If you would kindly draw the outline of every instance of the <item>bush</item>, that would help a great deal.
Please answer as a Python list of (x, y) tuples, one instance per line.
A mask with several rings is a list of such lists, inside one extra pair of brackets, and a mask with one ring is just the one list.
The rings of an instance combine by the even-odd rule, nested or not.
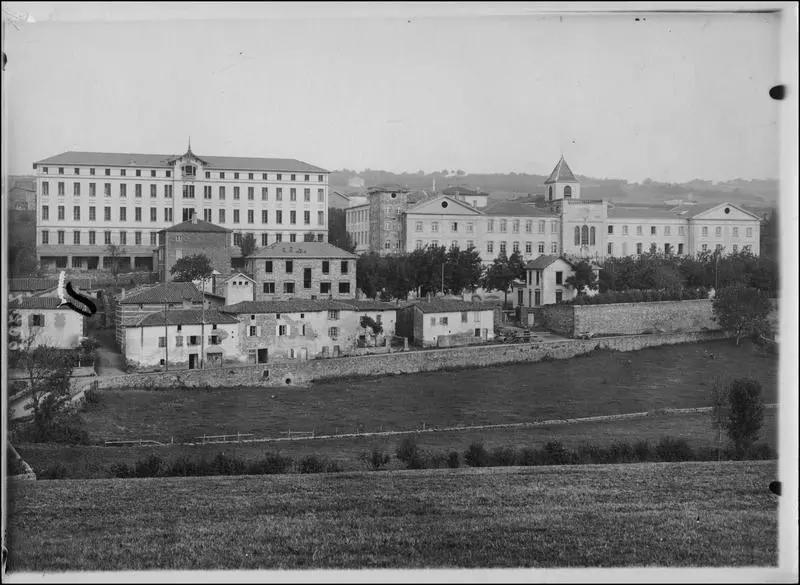
[(203, 460), (196, 462), (189, 457), (184, 455), (174, 460), (167, 470), (165, 471), (165, 475), (183, 477), (189, 477), (207, 475), (207, 471), (209, 470), (209, 465), (207, 461)]
[(732, 381), (728, 391), (729, 406), (728, 419), (726, 423), (726, 429), (729, 437), (733, 443), (738, 457), (744, 456), (758, 438), (763, 421), (763, 404), (761, 394), (761, 386), (759, 382), (753, 379), (741, 378)]
[(458, 468), (460, 465), (460, 454), (456, 451), (451, 451), (448, 455), (447, 460), (447, 464), (449, 468)]
[(246, 466), (244, 462), (234, 457), (226, 456), (222, 451), (215, 456), (210, 465), (213, 472), (212, 474), (219, 475), (244, 475), (246, 471)]
[(153, 477), (159, 476), (163, 466), (164, 466), (164, 462), (162, 458), (155, 454), (152, 454), (144, 459), (136, 462), (133, 469), (133, 475), (138, 478)]
[(314, 455), (309, 455), (302, 458), (299, 463), (298, 471), (303, 474), (312, 473), (323, 473), (326, 469), (326, 464), (325, 460)]
[(513, 448), (505, 447), (499, 447), (492, 450), (489, 456), (489, 460), (488, 465), (493, 466), (512, 466), (516, 464), (517, 458), (516, 452)]
[(489, 455), (482, 443), (472, 443), (465, 452), (464, 459), (466, 464), (472, 467), (484, 467), (489, 465)]
[(408, 469), (422, 469), (424, 466), (423, 456), (413, 436), (408, 436), (402, 440), (396, 451), (396, 455), (397, 459), (404, 463)]
[(247, 473), (252, 475), (279, 474), (287, 473), (291, 467), (293, 462), (292, 458), (282, 456), (276, 453), (267, 453), (264, 458), (249, 465)]
[(68, 470), (62, 463), (56, 463), (49, 466), (37, 474), (37, 479), (48, 480), (56, 480), (68, 478)]
[(101, 403), (102, 399), (101, 393), (97, 390), (93, 389), (89, 389), (84, 392), (84, 398), (86, 405), (97, 405)]
[(543, 449), (543, 465), (562, 465), (572, 463), (577, 460), (577, 454), (568, 450), (558, 441), (551, 441), (546, 443)]
[(377, 470), (381, 469), (388, 464), (390, 460), (390, 456), (377, 448), (373, 448), (370, 453), (362, 453), (361, 458), (370, 470)]
[(110, 473), (113, 477), (120, 478), (127, 478), (134, 477), (134, 473), (133, 469), (124, 463), (118, 463), (116, 464), (112, 464), (109, 468)]
[(659, 461), (673, 462), (678, 461), (687, 461), (694, 460), (695, 456), (691, 447), (685, 439), (676, 439), (669, 437), (663, 437), (655, 447), (656, 455)]

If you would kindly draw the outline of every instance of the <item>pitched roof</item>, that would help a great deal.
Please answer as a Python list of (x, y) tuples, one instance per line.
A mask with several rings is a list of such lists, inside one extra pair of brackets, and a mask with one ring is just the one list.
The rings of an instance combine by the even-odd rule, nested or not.
[[(177, 155), (129, 153), (110, 153), (69, 151), (34, 162), (34, 169), (38, 165), (85, 165), (108, 166), (144, 167), (171, 167), (170, 161), (175, 159)], [(196, 156), (206, 162), (209, 168), (224, 170), (280, 171), (311, 172), (319, 172), (328, 173), (325, 169), (294, 159), (215, 156)]]
[(383, 183), (378, 185), (372, 186), (367, 189), (367, 193), (390, 192), (407, 192), (410, 190), (408, 188), (399, 184), (395, 183)]
[(235, 278), (246, 278), (246, 279), (251, 281), (252, 282), (257, 282), (252, 277), (247, 274), (243, 272), (237, 272), (222, 280), (224, 281), (221, 282), (227, 282)]
[(446, 188), (442, 189), (442, 193), (446, 195), (455, 196), (459, 195), (482, 196), (489, 196), (489, 193), (481, 191), (476, 188), (472, 188), (464, 186), (449, 186)]
[(548, 217), (559, 217), (548, 208), (538, 208), (533, 205), (513, 200), (507, 200), (492, 204), (482, 210), (485, 215), (506, 216)]
[(715, 202), (713, 203), (709, 203), (675, 207), (671, 211), (683, 218), (693, 218), (714, 208), (725, 206), (732, 207), (742, 212), (752, 216), (755, 219), (761, 219), (759, 216), (739, 205), (732, 204), (728, 202)]
[[(8, 303), (8, 309), (58, 309), (71, 311), (72, 309), (66, 306), (60, 307), (61, 301), (59, 297), (46, 297), (28, 296), (12, 301)], [(69, 299), (70, 302), (83, 309), (88, 310), (86, 306), (74, 299)]]
[(347, 259), (357, 258), (357, 255), (349, 252), (325, 242), (296, 242), (292, 243), (284, 242), (276, 242), (267, 246), (259, 248), (249, 255), (248, 258), (286, 258), (290, 259), (301, 258), (324, 258)]
[(558, 260), (561, 260), (573, 267), (573, 263), (560, 256), (552, 255), (542, 255), (526, 264), (526, 270), (542, 270)]
[[(464, 208), (477, 215), (483, 214), (483, 211), (463, 201), (456, 199), (452, 196), (446, 195), (440, 195), (438, 196), (416, 202), (414, 204), (407, 208), (406, 213), (419, 213), (422, 208), (434, 202), (441, 200), (442, 201), (441, 208), (445, 209), (451, 204)], [(446, 211), (436, 210), (435, 214), (447, 213)]]
[(625, 206), (615, 205), (608, 207), (608, 212), (607, 214), (609, 218), (618, 218), (622, 219), (629, 218), (634, 219), (638, 218), (645, 219), (681, 219), (681, 216), (677, 214), (673, 211), (666, 207), (660, 206)]
[(409, 307), (413, 306), (419, 308), (421, 312), (426, 313), (460, 312), (465, 311), (485, 311), (494, 309), (494, 304), (488, 303), (478, 303), (454, 299), (433, 299), (429, 301), (423, 300), (413, 302), (405, 306)]
[(555, 167), (546, 181), (545, 184), (564, 181), (569, 182), (578, 182), (562, 155)]
[(291, 300), (271, 301), (242, 301), (238, 303), (221, 307), (220, 311), (227, 313), (240, 314), (285, 313), (308, 312), (315, 312), (333, 310), (357, 310), (354, 306), (346, 302), (326, 299), (289, 299)]
[(365, 299), (363, 300), (353, 300), (341, 301), (343, 302), (357, 309), (357, 310), (368, 311), (397, 310), (398, 306), (392, 303), (369, 299)]
[[(215, 310), (207, 310), (204, 312), (201, 310), (192, 309), (190, 310), (175, 310), (166, 312), (166, 321), (167, 325), (182, 325), (199, 324), (203, 323), (211, 325), (218, 324), (234, 324), (238, 323), (237, 319), (229, 315), (221, 313)], [(134, 325), (128, 325), (131, 326), (143, 327), (150, 326), (164, 326), (165, 322), (165, 313), (162, 311), (155, 313), (151, 313), (143, 317)]]
[(198, 219), (195, 221), (189, 220), (178, 223), (162, 230), (159, 232), (209, 232), (230, 233), (232, 230)]
[(180, 303), (184, 301), (198, 302), (203, 302), (204, 298), (202, 294), (195, 285), (189, 282), (170, 282), (159, 284), (136, 293), (119, 299), (120, 304), (171, 303)]

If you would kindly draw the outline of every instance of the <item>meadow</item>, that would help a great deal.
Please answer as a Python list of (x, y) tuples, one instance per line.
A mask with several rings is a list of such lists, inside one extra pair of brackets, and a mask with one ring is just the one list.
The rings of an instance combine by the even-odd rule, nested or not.
[(775, 566), (777, 562), (777, 498), (767, 490), (776, 473), (775, 461), (765, 462), (679, 463), (371, 472), (300, 475), (13, 482), (9, 483), (8, 534), (8, 571), (195, 569), (400, 568), (453, 567), (605, 567)]

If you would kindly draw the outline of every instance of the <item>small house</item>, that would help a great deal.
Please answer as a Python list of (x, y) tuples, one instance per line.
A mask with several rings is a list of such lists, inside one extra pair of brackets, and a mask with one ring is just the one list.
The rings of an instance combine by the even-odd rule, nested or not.
[(493, 305), (456, 300), (442, 299), (414, 302), (398, 310), (396, 330), (398, 336), (406, 337), (412, 344), (424, 347), (442, 347), (480, 343), (494, 339), (494, 329), (495, 313)]
[[(29, 296), (12, 301), (8, 304), (9, 322), (9, 349), (16, 349), (30, 342), (30, 348), (44, 345), (64, 349), (72, 349), (80, 346), (80, 340), (85, 334), (85, 317), (68, 306), (62, 306), (59, 297), (41, 296)], [(71, 299), (72, 303), (80, 303)]]

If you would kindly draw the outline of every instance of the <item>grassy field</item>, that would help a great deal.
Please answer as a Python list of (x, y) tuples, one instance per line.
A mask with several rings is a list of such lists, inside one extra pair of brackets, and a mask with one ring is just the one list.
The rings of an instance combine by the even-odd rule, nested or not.
[(777, 502), (767, 487), (776, 475), (775, 462), (730, 462), (440, 470), (286, 476), (18, 482), (10, 484), (8, 523), (9, 571), (191, 569), (353, 568), (404, 567), (773, 566), (777, 564)]
[[(362, 437), (199, 446), (139, 447), (65, 446), (41, 444), (14, 445), (22, 457), (39, 474), (58, 465), (66, 466), (68, 478), (97, 478), (110, 477), (110, 465), (122, 463), (130, 465), (154, 453), (170, 463), (182, 456), (212, 459), (219, 453), (249, 461), (260, 459), (266, 452), (276, 452), (297, 460), (310, 454), (335, 460), (345, 470), (364, 470), (366, 466), (361, 458), (362, 454), (378, 449), (392, 456), (388, 468), (404, 468), (403, 464), (394, 458), (396, 448), (406, 435), (375, 437)], [(575, 449), (585, 443), (603, 447), (617, 441), (635, 442), (644, 439), (655, 445), (664, 436), (686, 439), (694, 449), (715, 448), (717, 436), (710, 423), (709, 414), (656, 415), (646, 418), (522, 428), (422, 433), (415, 435), (420, 448), (429, 452), (444, 453), (455, 450), (462, 454), (472, 442), (482, 442), (488, 450), (498, 447), (539, 448), (549, 441), (559, 440), (565, 447)], [(760, 439), (777, 450), (777, 409), (767, 409)]]
[(660, 408), (708, 406), (711, 385), (716, 376), (753, 377), (762, 382), (765, 402), (777, 401), (777, 357), (760, 355), (749, 345), (735, 347), (731, 341), (659, 347), (628, 353), (605, 352), (569, 360), (410, 375), (315, 384), (308, 388), (103, 391), (101, 402), (83, 415), (93, 440), (142, 439), (183, 442), (205, 434), (252, 433), (258, 437), (277, 437), (289, 430), (323, 434), (354, 431), (409, 430), (421, 427), (492, 424), (656, 410)]

